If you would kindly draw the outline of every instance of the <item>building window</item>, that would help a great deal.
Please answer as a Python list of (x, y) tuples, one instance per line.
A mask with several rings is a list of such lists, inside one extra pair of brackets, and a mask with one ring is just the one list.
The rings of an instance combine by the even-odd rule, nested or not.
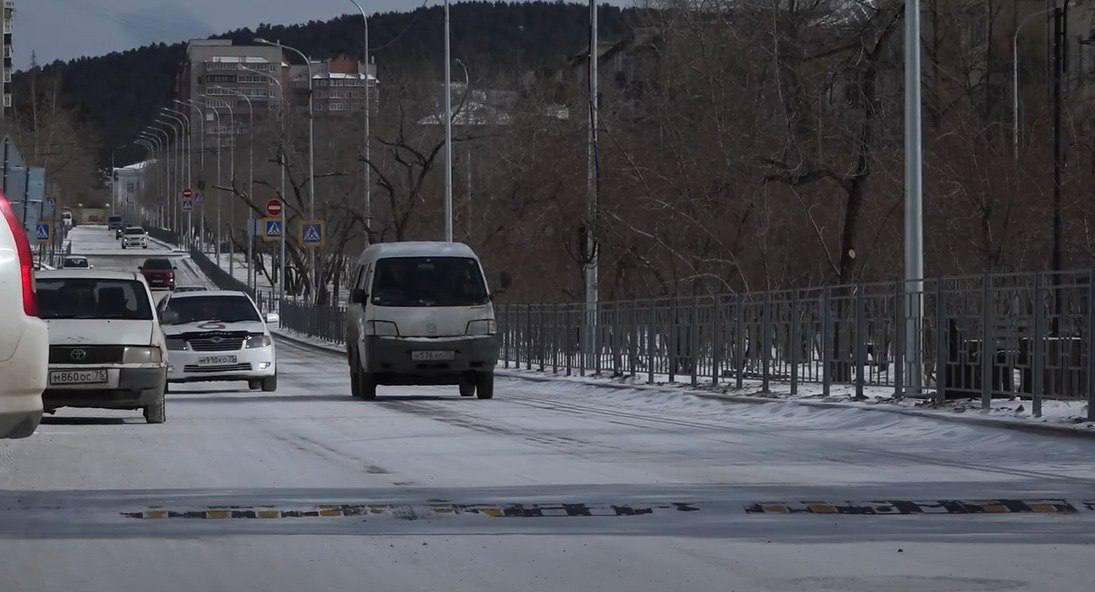
[(223, 74), (211, 74), (205, 76), (204, 81), (208, 83), (236, 83), (236, 76)]
[(349, 105), (345, 103), (341, 103), (335, 102), (337, 103), (331, 103), (327, 106), (329, 111), (349, 111)]

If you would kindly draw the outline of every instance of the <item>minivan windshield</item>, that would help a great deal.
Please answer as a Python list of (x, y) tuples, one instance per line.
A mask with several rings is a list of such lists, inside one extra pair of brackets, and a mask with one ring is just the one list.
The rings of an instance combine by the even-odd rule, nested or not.
[(144, 234), (143, 228), (137, 227), (129, 227), (125, 229), (125, 234), (130, 235), (137, 235)]
[(37, 280), (38, 301), (40, 317), (44, 319), (94, 319), (149, 320), (153, 319), (152, 307), (143, 284), (133, 280), (85, 278), (41, 278)]
[(489, 302), (489, 297), (478, 262), (472, 258), (450, 257), (407, 257), (381, 259), (377, 261), (372, 290), (372, 303), (379, 306), (412, 307), (446, 306), (451, 307), (480, 305)]
[(211, 295), (170, 299), (164, 308), (163, 315), (163, 323), (168, 325), (204, 322), (260, 322), (261, 318), (254, 306), (245, 296)]

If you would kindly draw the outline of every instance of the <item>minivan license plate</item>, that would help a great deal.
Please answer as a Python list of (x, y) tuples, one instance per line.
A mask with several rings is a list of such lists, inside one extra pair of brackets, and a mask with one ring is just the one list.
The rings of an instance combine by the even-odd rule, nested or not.
[(108, 382), (108, 374), (106, 369), (96, 369), (94, 370), (73, 370), (51, 371), (49, 377), (50, 385), (94, 384), (102, 384)]
[(200, 358), (198, 361), (198, 366), (210, 366), (221, 365), (236, 364), (238, 359), (236, 355), (220, 355), (216, 356), (208, 356)]
[(455, 351), (435, 350), (429, 350), (425, 351), (412, 351), (412, 361), (450, 361), (455, 359)]

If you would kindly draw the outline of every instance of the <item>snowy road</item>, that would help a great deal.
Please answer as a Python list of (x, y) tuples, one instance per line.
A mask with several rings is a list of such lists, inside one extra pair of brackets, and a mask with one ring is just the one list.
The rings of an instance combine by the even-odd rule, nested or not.
[[(1090, 590), (1095, 584), (1089, 565), (1095, 551), (1095, 480), (1095, 440), (1052, 437), (855, 410), (736, 404), (688, 396), (512, 379), (499, 379), (495, 401), (463, 400), (447, 387), (384, 387), (374, 403), (351, 399), (344, 359), (308, 346), (279, 342), (280, 389), (274, 393), (247, 392), (244, 385), (186, 385), (169, 394), (166, 425), (145, 425), (136, 413), (63, 409), (28, 440), (0, 443), (0, 591), (236, 590), (703, 590), (846, 591)], [(849, 515), (865, 509), (915, 512), (910, 515)]]

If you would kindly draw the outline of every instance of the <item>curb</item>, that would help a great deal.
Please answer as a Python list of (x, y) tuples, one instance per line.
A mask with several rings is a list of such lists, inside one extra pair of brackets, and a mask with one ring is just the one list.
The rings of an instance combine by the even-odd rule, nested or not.
[[(720, 401), (725, 403), (760, 404), (790, 404), (823, 409), (847, 409), (895, 414), (910, 417), (937, 420), (956, 424), (975, 425), (1050, 436), (1095, 439), (1095, 424), (1090, 423), (1086, 427), (1024, 422), (1002, 418), (997, 419), (972, 415), (945, 414), (915, 409), (872, 406), (848, 402), (817, 401), (770, 398), (737, 394), (715, 393), (695, 389), (644, 384), (630, 384), (576, 380), (568, 381), (564, 377), (547, 374), (542, 375), (498, 368), (495, 375), (537, 383), (558, 382), (572, 382), (586, 386), (619, 390), (631, 390), (654, 391), (667, 394), (688, 394), (702, 399)], [(346, 353), (337, 347), (318, 344), (286, 333), (280, 330), (272, 330), (274, 337), (327, 354), (342, 356)]]

